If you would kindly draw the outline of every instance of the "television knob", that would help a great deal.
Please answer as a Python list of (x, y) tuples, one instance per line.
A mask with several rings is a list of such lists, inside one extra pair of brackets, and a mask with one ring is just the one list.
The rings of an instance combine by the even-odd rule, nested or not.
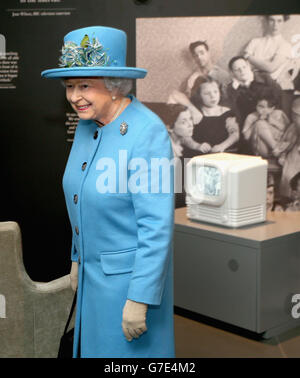
[(227, 215), (223, 215), (222, 218), (222, 223), (228, 223), (228, 216)]

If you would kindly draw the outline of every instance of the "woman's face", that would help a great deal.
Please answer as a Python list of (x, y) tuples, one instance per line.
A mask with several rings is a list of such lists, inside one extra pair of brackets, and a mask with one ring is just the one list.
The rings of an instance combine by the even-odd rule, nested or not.
[(213, 82), (211, 83), (203, 83), (200, 87), (200, 88), (199, 92), (202, 104), (207, 107), (211, 108), (219, 104), (220, 98), (220, 91), (218, 86), (217, 83)]
[(180, 113), (175, 122), (173, 129), (175, 134), (182, 137), (187, 136), (192, 136), (193, 134), (193, 124), (192, 117), (189, 111), (190, 110), (187, 110)]
[(96, 120), (100, 121), (103, 116), (107, 115), (112, 103), (112, 99), (111, 94), (105, 86), (104, 81), (99, 78), (70, 78), (64, 80), (66, 91), (66, 97), (72, 107), (76, 112), (80, 119), (89, 120)]
[(284, 16), (282, 15), (271, 15), (267, 17), (267, 21), (268, 33), (273, 36), (281, 34), (282, 29), (284, 24)]

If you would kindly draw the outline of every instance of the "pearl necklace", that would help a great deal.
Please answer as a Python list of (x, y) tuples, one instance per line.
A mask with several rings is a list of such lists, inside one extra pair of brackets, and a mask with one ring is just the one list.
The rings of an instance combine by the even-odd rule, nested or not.
[(118, 108), (117, 109), (112, 118), (110, 121), (110, 123), (116, 119), (119, 115), (121, 111), (126, 100), (126, 97), (123, 97)]
[[(127, 98), (125, 97), (123, 97), (120, 103), (120, 104), (114, 114), (109, 122), (110, 123), (114, 121), (119, 115)], [(101, 127), (105, 125), (103, 122), (96, 120), (96, 124), (97, 122)]]

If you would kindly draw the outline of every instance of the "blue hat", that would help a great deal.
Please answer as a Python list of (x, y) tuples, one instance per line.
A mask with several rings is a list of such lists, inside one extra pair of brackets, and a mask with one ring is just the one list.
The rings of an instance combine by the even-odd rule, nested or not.
[(147, 75), (147, 70), (139, 68), (131, 67), (126, 67), (126, 55), (127, 37), (125, 32), (114, 28), (97, 26), (78, 29), (70, 32), (64, 38), (64, 45), (62, 49), (62, 54), (60, 58), (60, 68), (50, 69), (44, 71), (40, 74), (46, 78), (78, 77), (101, 76), (129, 78), (135, 79), (138, 78), (143, 78)]

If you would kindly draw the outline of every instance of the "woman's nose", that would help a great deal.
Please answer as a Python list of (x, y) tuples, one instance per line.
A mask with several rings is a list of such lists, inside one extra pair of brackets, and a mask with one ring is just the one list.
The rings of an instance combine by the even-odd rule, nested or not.
[(80, 90), (78, 88), (74, 87), (72, 90), (70, 97), (71, 102), (76, 103), (81, 97)]

